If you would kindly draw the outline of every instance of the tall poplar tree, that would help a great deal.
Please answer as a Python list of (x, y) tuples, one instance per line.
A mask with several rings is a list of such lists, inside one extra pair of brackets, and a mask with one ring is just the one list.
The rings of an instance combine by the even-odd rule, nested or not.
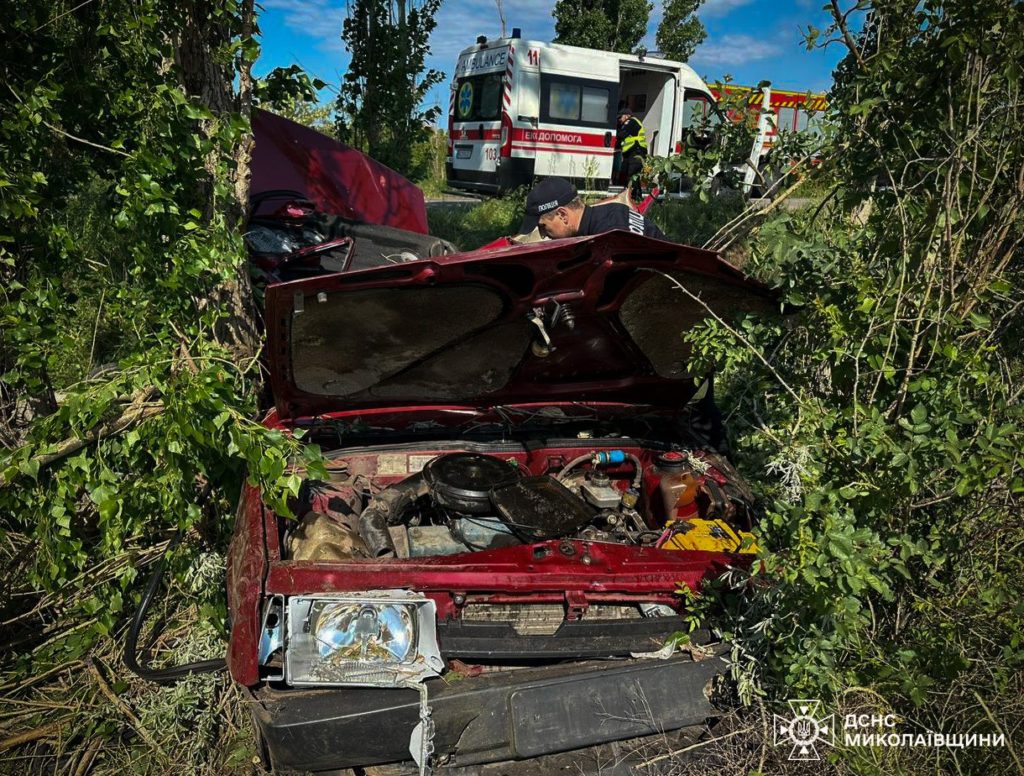
[(656, 42), (658, 49), (666, 58), (682, 62), (688, 61), (697, 47), (707, 37), (707, 31), (695, 13), (704, 0), (665, 0), (663, 17), (657, 29)]
[(423, 109), (423, 103), (430, 89), (443, 80), (443, 74), (433, 69), (426, 69), (425, 60), (429, 52), (429, 37), (436, 25), (435, 16), (442, 0), (353, 0), (343, 26), (342, 37), (352, 58), (337, 101), (339, 137), (345, 142), (365, 150), (374, 158), (403, 173), (409, 173), (412, 146), (429, 135), (429, 124), (440, 112), (439, 105)]
[(558, 0), (552, 13), (555, 20), (556, 36), (554, 42), (588, 48), (632, 54), (646, 33), (653, 4), (643, 0)]

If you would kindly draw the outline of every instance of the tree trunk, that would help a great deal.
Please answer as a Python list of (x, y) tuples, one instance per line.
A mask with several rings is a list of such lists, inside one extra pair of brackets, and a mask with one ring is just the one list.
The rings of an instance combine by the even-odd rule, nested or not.
[[(376, 60), (377, 54), (374, 49), (375, 45), (379, 42), (379, 32), (378, 27), (381, 11), (381, 0), (364, 0), (368, 16), (367, 59), (371, 62)], [(375, 111), (370, 111), (366, 125), (367, 136), (364, 140), (365, 146), (370, 156), (379, 159), (380, 152), (381, 130), (379, 122), (379, 117)], [(366, 87), (363, 97), (364, 105), (368, 97), (375, 100), (379, 98), (380, 85), (376, 75), (376, 68), (371, 67), (366, 69)]]
[[(215, 132), (216, 122), (226, 121), (231, 113), (239, 113), (251, 120), (252, 98), (251, 63), (240, 54), (238, 93), (234, 91), (234, 68), (218, 60), (218, 55), (231, 41), (232, 31), (227, 19), (214, 17), (209, 11), (209, 3), (194, 0), (182, 6), (186, 21), (183, 35), (178, 47), (177, 56), (186, 93), (214, 114), (214, 119), (201, 122), (200, 131), (208, 138)], [(243, 252), (233, 279), (217, 287), (208, 299), (198, 301), (201, 306), (214, 305), (228, 314), (219, 321), (215, 334), (219, 342), (230, 349), (239, 363), (251, 360), (258, 351), (259, 337), (247, 258)], [(225, 214), (228, 228), (243, 229), (247, 218), (251, 159), (253, 140), (251, 132), (246, 132), (235, 151), (232, 184), (232, 202), (218, 203), (215, 199), (216, 156), (211, 156), (207, 165), (207, 178), (198, 184), (205, 203), (204, 212), (208, 220), (219, 210)], [(240, 0), (242, 42), (250, 41), (254, 28), (254, 0)]]

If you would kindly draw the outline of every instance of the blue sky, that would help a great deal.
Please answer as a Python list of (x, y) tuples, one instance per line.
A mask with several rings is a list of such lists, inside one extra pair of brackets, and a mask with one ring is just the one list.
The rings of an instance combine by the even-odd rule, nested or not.
[[(841, 54), (839, 46), (807, 52), (802, 33), (810, 24), (822, 28), (828, 24), (828, 15), (821, 10), (822, 0), (706, 0), (698, 13), (709, 34), (689, 62), (707, 81), (731, 75), (736, 83), (754, 84), (765, 78), (779, 88), (822, 91), (831, 85), (831, 73)], [(262, 55), (255, 69), (259, 76), (274, 68), (295, 63), (337, 89), (349, 60), (339, 33), (346, 10), (346, 0), (263, 0), (259, 23), (262, 33)], [(460, 50), (474, 43), (477, 34), (495, 38), (501, 31), (495, 0), (444, 0), (432, 38), (428, 65), (445, 73), (445, 83), (435, 89), (429, 102), (446, 105), (450, 75)], [(524, 38), (550, 41), (554, 34), (551, 13), (555, 0), (502, 0), (508, 28), (521, 27)], [(661, 0), (656, 0), (645, 44), (655, 50), (654, 34), (661, 17)], [(331, 99), (330, 86), (321, 99)]]

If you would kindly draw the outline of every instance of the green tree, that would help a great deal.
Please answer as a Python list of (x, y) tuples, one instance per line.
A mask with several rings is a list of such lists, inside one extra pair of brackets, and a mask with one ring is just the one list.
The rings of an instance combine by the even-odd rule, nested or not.
[(279, 102), (267, 108), (272, 112), (290, 120), (316, 130), (328, 136), (334, 136), (336, 129), (336, 124), (334, 116), (334, 105), (292, 99)]
[(704, 0), (664, 0), (664, 14), (656, 33), (656, 44), (660, 52), (669, 59), (684, 62), (688, 61), (699, 44), (706, 38), (707, 31), (695, 13)]
[(354, 0), (344, 22), (342, 36), (351, 55), (351, 61), (337, 101), (338, 135), (341, 140), (366, 151), (375, 159), (403, 173), (410, 174), (411, 148), (429, 137), (431, 123), (440, 113), (440, 106), (422, 107), (429, 90), (443, 80), (443, 74), (433, 69), (425, 70), (425, 59), (429, 51), (429, 37), (436, 25), (435, 16), (442, 0), (361, 0)]
[(553, 42), (588, 48), (632, 54), (645, 34), (653, 5), (646, 0), (558, 0), (552, 12), (555, 22), (556, 37)]
[(334, 113), (334, 104), (320, 104), (318, 92), (327, 85), (323, 80), (310, 77), (295, 64), (285, 67), (275, 68), (254, 84), (254, 100), (262, 108), (328, 135), (333, 135), (335, 130)]
[[(815, 168), (828, 193), (809, 210), (780, 216), (760, 225), (748, 268), (776, 285), (794, 313), (787, 324), (748, 318), (730, 329), (716, 321), (689, 336), (696, 352), (724, 364), (718, 388), (728, 399), (743, 463), (758, 479), (766, 514), (761, 526), (764, 565), (756, 570), (758, 594), (736, 598), (734, 639), (744, 665), (756, 667), (761, 690), (779, 697), (827, 698), (831, 708), (897, 714), (904, 732), (953, 730), (1005, 735), (1006, 746), (954, 749), (845, 747), (839, 754), (855, 772), (950, 772), (982, 774), (1018, 771), (1021, 761), (1009, 742), (1024, 723), (1024, 579), (1020, 573), (1024, 500), (1024, 361), (1019, 350), (1024, 320), (1024, 9), (1017, 0), (851, 0), (832, 4), (833, 23), (810, 42), (847, 48), (830, 95), (830, 118), (837, 134)], [(753, 208), (724, 229), (708, 247), (725, 249), (743, 225), (759, 222)]]
[[(225, 679), (201, 676), (177, 691), (180, 707), (118, 672), (125, 618), (134, 610), (147, 565), (163, 555), (169, 538), (180, 531), (186, 537), (172, 560), (173, 568), (213, 571), (206, 585), (185, 583), (186, 595), (168, 598), (166, 644), (156, 659), (181, 662), (223, 653), (224, 606), (216, 573), (246, 471), (280, 507), (299, 484), (284, 471), (298, 443), (259, 424), (259, 344), (242, 235), (248, 197), (252, 63), (257, 55), (254, 1), (107, 0), (83, 4), (52, 0), (15, 0), (0, 17), (0, 263), (0, 614), (6, 658), (0, 667), (0, 715), (11, 720), (11, 709), (37, 709), (18, 716), (17, 731), (60, 728), (60, 744), (48, 736), (25, 739), (26, 759), (77, 762), (78, 771), (137, 772), (200, 772), (192, 756), (221, 773), (226, 750), (217, 745)], [(123, 740), (124, 717), (115, 709), (75, 715), (73, 697), (108, 698), (131, 696), (148, 729), (136, 723)], [(66, 705), (36, 703), (46, 696), (66, 699)]]

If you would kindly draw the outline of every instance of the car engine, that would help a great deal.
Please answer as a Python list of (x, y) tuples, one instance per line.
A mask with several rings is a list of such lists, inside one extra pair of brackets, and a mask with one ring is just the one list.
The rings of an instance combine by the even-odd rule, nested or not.
[(577, 456), (503, 455), (464, 451), (406, 457), (418, 470), (400, 477), (391, 470), (396, 455), (356, 455), (337, 461), (330, 482), (307, 482), (296, 506), (301, 519), (283, 526), (285, 555), (292, 560), (335, 561), (358, 558), (401, 559), (452, 555), (498, 549), (506, 546), (566, 538), (683, 550), (750, 551), (753, 496), (739, 474), (723, 457), (708, 451), (635, 451), (617, 449), (589, 450)]

